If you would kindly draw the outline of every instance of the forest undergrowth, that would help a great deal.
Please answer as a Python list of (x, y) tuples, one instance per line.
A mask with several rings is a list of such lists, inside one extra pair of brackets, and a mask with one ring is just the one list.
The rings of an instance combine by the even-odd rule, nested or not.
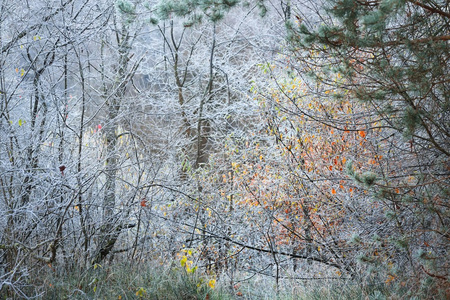
[[(180, 265), (180, 261), (175, 261), (171, 264), (165, 265), (155, 262), (147, 262), (139, 264), (119, 263), (100, 265), (96, 265), (82, 272), (78, 269), (55, 269), (49, 266), (42, 269), (39, 274), (30, 275), (22, 289), (24, 293), (36, 295), (31, 299), (144, 299), (179, 300), (187, 299), (196, 300), (224, 300), (239, 299), (292, 300), (296, 299), (303, 300), (352, 300), (413, 299), (427, 299), (433, 286), (432, 281), (418, 289), (399, 284), (371, 281), (362, 285), (360, 281), (349, 279), (339, 279), (288, 278), (280, 280), (278, 286), (273, 278), (247, 273), (240, 274), (233, 283), (227, 278), (221, 278), (214, 274), (206, 274), (198, 270), (192, 272)], [(0, 294), (0, 299), (25, 299), (18, 294), (11, 298)], [(442, 294), (433, 296), (433, 299), (445, 299), (446, 295)]]

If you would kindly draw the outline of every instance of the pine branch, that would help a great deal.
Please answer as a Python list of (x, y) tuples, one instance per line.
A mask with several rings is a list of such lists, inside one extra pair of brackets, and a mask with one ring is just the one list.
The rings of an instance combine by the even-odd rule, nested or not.
[(406, 0), (409, 2), (416, 5), (421, 7), (433, 13), (435, 13), (443, 16), (447, 18), (450, 18), (450, 13), (448, 13), (444, 11), (434, 8), (415, 0)]

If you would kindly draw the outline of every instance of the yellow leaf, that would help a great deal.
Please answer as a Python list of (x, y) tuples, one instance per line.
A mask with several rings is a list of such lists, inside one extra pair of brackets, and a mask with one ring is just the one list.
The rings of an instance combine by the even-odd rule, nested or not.
[(136, 296), (141, 297), (143, 297), (144, 294), (146, 294), (146, 290), (145, 289), (141, 287), (136, 293)]
[(186, 264), (186, 268), (189, 269), (190, 269), (191, 265), (192, 267), (193, 261), (187, 261)]
[(212, 279), (208, 282), (209, 287), (212, 289), (214, 289), (215, 288), (216, 280)]
[(183, 256), (180, 262), (181, 266), (184, 267), (185, 266), (187, 261), (187, 257), (185, 256)]

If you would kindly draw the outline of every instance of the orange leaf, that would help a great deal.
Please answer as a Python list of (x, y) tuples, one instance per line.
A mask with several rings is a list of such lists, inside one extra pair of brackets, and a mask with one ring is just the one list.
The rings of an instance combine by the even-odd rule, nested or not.
[(331, 172), (333, 168), (332, 166), (331, 166), (328, 167)]
[(362, 137), (364, 138), (366, 135), (365, 131), (361, 131), (363, 130), (359, 131), (358, 130), (358, 134)]
[(331, 192), (333, 195), (336, 194), (336, 190), (333, 188), (331, 191)]
[(141, 207), (145, 207), (148, 205), (146, 204), (147, 202), (144, 198), (143, 200), (141, 200), (140, 205)]
[(387, 284), (395, 280), (395, 277), (391, 275), (388, 275), (388, 277), (385, 282)]

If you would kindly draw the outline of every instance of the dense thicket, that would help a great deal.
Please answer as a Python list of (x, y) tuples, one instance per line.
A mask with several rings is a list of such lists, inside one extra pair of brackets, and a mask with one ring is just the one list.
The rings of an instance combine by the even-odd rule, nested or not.
[[(360, 258), (373, 266), (382, 261), (390, 261), (413, 281), (421, 279), (434, 280), (443, 286), (448, 286), (448, 258), (449, 138), (449, 65), (450, 16), (448, 4), (444, 1), (366, 1), (328, 1), (324, 8), (327, 15), (322, 24), (313, 27), (299, 22), (298, 26), (292, 25), (291, 42), (296, 59), (295, 70), (312, 77), (323, 87), (319, 93), (332, 91), (333, 97), (338, 102), (358, 100), (360, 111), (357, 119), (342, 119), (338, 121), (326, 121), (340, 131), (351, 130), (363, 131), (373, 161), (362, 162), (356, 157), (352, 157), (352, 162), (347, 163), (347, 174), (370, 191), (372, 202), (378, 207), (376, 216), (363, 207), (360, 218), (366, 218), (360, 228), (360, 245), (369, 247)], [(373, 257), (374, 248), (383, 250)], [(340, 79), (332, 81), (336, 74)]]

